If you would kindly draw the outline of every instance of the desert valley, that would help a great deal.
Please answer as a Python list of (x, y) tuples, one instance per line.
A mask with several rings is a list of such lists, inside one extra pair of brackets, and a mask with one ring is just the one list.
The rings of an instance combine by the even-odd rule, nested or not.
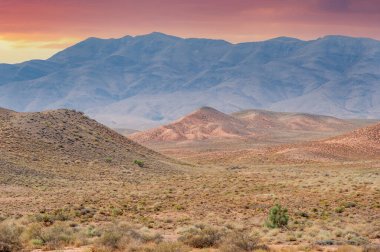
[(80, 0), (0, 0), (0, 252), (380, 252), (380, 0)]
[[(1, 168), (0, 207), (0, 248), (4, 251), (71, 248), (66, 251), (206, 251), (210, 249), (224, 251), (336, 251), (377, 251), (380, 237), (379, 211), (380, 207), (380, 124), (377, 120), (359, 119), (340, 119), (329, 116), (295, 113), (283, 113), (249, 109), (228, 115), (210, 107), (203, 107), (170, 124), (146, 131), (134, 132), (118, 129), (124, 136), (79, 112), (68, 110), (55, 110), (33, 113), (0, 109)], [(286, 221), (280, 222), (269, 213), (277, 206), (278, 214), (286, 216)]]

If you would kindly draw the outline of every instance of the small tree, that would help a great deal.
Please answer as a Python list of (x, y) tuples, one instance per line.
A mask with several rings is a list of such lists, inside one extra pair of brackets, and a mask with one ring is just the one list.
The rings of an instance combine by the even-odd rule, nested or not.
[(288, 214), (288, 210), (286, 208), (282, 208), (282, 206), (278, 204), (275, 205), (275, 206), (271, 208), (269, 214), (268, 218), (266, 222), (266, 226), (270, 228), (280, 228), (284, 227), (288, 225), (289, 218)]

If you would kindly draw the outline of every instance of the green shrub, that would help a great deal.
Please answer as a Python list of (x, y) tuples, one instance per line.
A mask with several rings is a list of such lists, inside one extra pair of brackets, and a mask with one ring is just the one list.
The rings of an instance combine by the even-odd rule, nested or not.
[(140, 168), (144, 167), (144, 161), (140, 160), (134, 160), (134, 164), (136, 164), (140, 167), (142, 167)]
[(278, 204), (275, 205), (275, 206), (271, 208), (269, 214), (268, 218), (266, 222), (266, 226), (270, 228), (279, 228), (286, 227), (288, 224), (289, 218), (288, 214), (288, 210), (286, 208), (282, 208), (282, 206)]
[(341, 206), (340, 206), (336, 208), (335, 211), (337, 213), (343, 213), (345, 209), (345, 207)]

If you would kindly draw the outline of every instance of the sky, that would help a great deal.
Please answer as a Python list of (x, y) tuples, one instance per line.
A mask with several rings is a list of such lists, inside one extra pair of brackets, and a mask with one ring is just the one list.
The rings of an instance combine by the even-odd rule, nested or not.
[(259, 41), (281, 36), (295, 37), (300, 39), (309, 40), (332, 34), (360, 37), (368, 37), (380, 40), (380, 0), (0, 0), (0, 63), (14, 63), (32, 59), (45, 59), (57, 52), (88, 37), (115, 38), (122, 37), (126, 35), (138, 35), (150, 33), (156, 31), (183, 37), (197, 37), (223, 39), (234, 43), (252, 41)]

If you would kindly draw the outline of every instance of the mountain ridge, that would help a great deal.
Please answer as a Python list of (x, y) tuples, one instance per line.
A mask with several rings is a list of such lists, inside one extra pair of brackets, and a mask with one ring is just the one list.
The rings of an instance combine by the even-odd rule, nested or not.
[(348, 132), (372, 123), (368, 121), (354, 122), (329, 116), (317, 115), (301, 113), (293, 113), (277, 112), (262, 110), (246, 110), (230, 114), (226, 114), (211, 107), (202, 107), (168, 124), (144, 131), (129, 134), (128, 138), (143, 144), (152, 144), (161, 143), (210, 140), (232, 139), (244, 141), (245, 140), (253, 140), (254, 143), (259, 140), (271, 140), (275, 136), (286, 135), (290, 133), (295, 134), (304, 134), (312, 136), (315, 132), (340, 134), (343, 132)]
[(304, 112), (350, 118), (380, 118), (380, 92), (378, 87), (380, 80), (380, 42), (372, 39), (340, 36), (328, 36), (314, 40), (308, 41), (282, 37), (260, 42), (249, 42), (233, 44), (222, 40), (189, 38), (185, 39), (160, 33), (153, 33), (136, 37), (128, 36), (117, 39), (107, 39), (89, 38), (58, 53), (47, 60), (35, 60), (13, 65), (0, 63), (0, 106), (20, 111), (37, 111), (49, 109), (66, 108), (81, 110), (110, 127), (144, 129), (164, 124), (184, 115), (202, 106), (210, 106), (227, 113), (254, 108), (278, 111)]

